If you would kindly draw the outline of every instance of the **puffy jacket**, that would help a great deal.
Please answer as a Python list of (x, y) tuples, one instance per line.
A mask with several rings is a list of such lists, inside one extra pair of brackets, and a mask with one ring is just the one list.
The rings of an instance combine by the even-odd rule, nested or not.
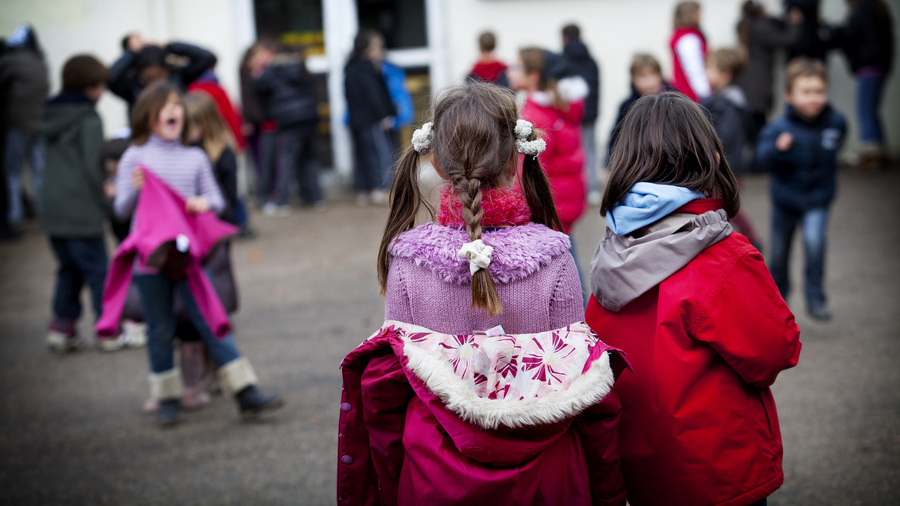
[(38, 51), (27, 49), (17, 49), (8, 52), (0, 57), (0, 89), (5, 90), (8, 95), (4, 97), (6, 113), (3, 119), (7, 125), (33, 132), (38, 130), (49, 91), (49, 84), (47, 66), (42, 56)]
[(595, 123), (599, 115), (600, 103), (600, 71), (597, 63), (591, 56), (587, 47), (579, 40), (570, 40), (565, 46), (563, 50), (563, 54), (569, 61), (576, 74), (583, 78), (588, 86), (588, 94), (584, 101), (584, 115), (582, 119), (582, 123), (589, 124)]
[(104, 193), (103, 184), (107, 176), (101, 163), (100, 156), (103, 134), (102, 122), (91, 99), (82, 94), (64, 93), (49, 101), (45, 109), (41, 129), (45, 139), (46, 158), (42, 200), (44, 204), (41, 222), (43, 231), (53, 237), (79, 237), (102, 236), (104, 232), (103, 221), (112, 212), (111, 201)]
[(343, 381), (338, 440), (337, 503), (341, 505), (555, 505), (625, 505), (624, 485), (618, 465), (616, 427), (620, 403), (613, 387), (616, 375), (628, 365), (616, 350), (603, 344), (582, 322), (538, 334), (457, 335), (436, 333), (426, 328), (388, 320), (382, 328), (341, 361)]
[[(841, 113), (828, 106), (816, 120), (810, 123), (800, 118), (788, 105), (784, 116), (767, 125), (760, 134), (755, 153), (756, 163), (773, 173), (769, 184), (775, 205), (801, 211), (827, 206), (834, 197), (836, 190), (836, 178), (837, 154), (846, 134), (846, 120)], [(793, 143), (787, 152), (781, 152), (775, 146), (776, 140), (784, 131), (793, 135)]]
[[(631, 296), (625, 299), (613, 293), (613, 304), (596, 284), (585, 315), (589, 325), (613, 346), (624, 350), (635, 372), (623, 374), (616, 386), (622, 401), (622, 419), (619, 430), (622, 468), (628, 485), (628, 501), (635, 506), (664, 504), (673, 506), (748, 505), (771, 494), (783, 483), (781, 435), (770, 387), (780, 371), (795, 366), (800, 354), (799, 329), (757, 250), (741, 234), (731, 233), (718, 199), (697, 200), (675, 211), (672, 227), (630, 239), (607, 234), (592, 263), (592, 271), (605, 264), (609, 288)], [(684, 266), (670, 265), (673, 257), (691, 249), (692, 245), (677, 242), (693, 235), (698, 242), (713, 243), (684, 258)], [(672, 267), (673, 273), (637, 292), (628, 287), (628, 279), (639, 284), (656, 270)], [(644, 263), (634, 261), (643, 254)]]
[(532, 92), (527, 99), (521, 113), (523, 118), (533, 123), (548, 144), (546, 150), (539, 156), (539, 160), (549, 180), (557, 210), (564, 232), (568, 233), (574, 224), (586, 210), (586, 181), (584, 171), (585, 155), (581, 139), (581, 124), (584, 108), (584, 98), (587, 90), (582, 78), (576, 78), (583, 88), (581, 93), (575, 92), (574, 96), (566, 97), (565, 83), (569, 78), (559, 81), (561, 94), (566, 98), (572, 98), (566, 111), (553, 106), (545, 92)]
[(306, 122), (318, 120), (317, 103), (315, 83), (304, 67), (302, 63), (288, 55), (279, 54), (272, 63), (254, 82), (254, 86), (265, 109), (267, 117), (277, 122), (280, 127), (287, 127)]

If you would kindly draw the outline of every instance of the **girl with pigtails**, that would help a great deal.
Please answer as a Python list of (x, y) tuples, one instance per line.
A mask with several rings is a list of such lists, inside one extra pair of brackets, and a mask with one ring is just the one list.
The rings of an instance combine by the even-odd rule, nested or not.
[[(562, 232), (550, 188), (537, 156), (547, 147), (531, 124), (519, 118), (513, 92), (491, 84), (474, 83), (444, 90), (435, 102), (432, 121), (416, 131), (396, 170), (390, 197), (391, 208), (378, 258), (378, 274), (386, 308), (384, 325), (341, 361), (344, 384), (340, 409), (337, 474), (337, 504), (625, 504), (624, 481), (618, 464), (617, 427), (620, 405), (612, 386), (627, 362), (584, 324), (581, 288), (568, 237)], [(425, 156), (444, 181), (438, 208), (425, 200), (418, 176)], [(415, 227), (423, 208), (435, 219)]]

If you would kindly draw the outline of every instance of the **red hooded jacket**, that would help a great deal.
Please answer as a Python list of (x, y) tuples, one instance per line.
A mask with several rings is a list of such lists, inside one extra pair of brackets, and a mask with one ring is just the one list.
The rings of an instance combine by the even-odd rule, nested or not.
[(583, 322), (539, 334), (486, 336), (438, 334), (422, 327), (389, 321), (342, 361), (343, 386), (338, 438), (337, 501), (339, 505), (519, 505), (625, 505), (625, 484), (618, 464), (616, 426), (620, 407), (613, 381), (628, 364), (617, 351), (595, 338)]
[(538, 158), (549, 180), (554, 200), (564, 233), (569, 233), (571, 228), (586, 210), (586, 178), (583, 170), (585, 159), (581, 138), (581, 122), (584, 112), (584, 100), (577, 100), (570, 103), (567, 110), (556, 109), (552, 104), (543, 105), (537, 101), (533, 92), (526, 101), (521, 113), (523, 118), (533, 123), (534, 127), (539, 130), (548, 147)]
[[(769, 495), (783, 484), (781, 435), (774, 401), (770, 388), (780, 371), (796, 366), (800, 355), (799, 329), (757, 250), (741, 234), (733, 233), (705, 249), (685, 266), (614, 313), (602, 307), (592, 295), (586, 313), (586, 322), (609, 344), (626, 352), (635, 372), (622, 374), (616, 385), (622, 404), (622, 419), (619, 428), (622, 469), (628, 484), (628, 501), (635, 506), (664, 504), (672, 506), (749, 505)], [(715, 199), (697, 200), (675, 212), (698, 214), (715, 209)]]

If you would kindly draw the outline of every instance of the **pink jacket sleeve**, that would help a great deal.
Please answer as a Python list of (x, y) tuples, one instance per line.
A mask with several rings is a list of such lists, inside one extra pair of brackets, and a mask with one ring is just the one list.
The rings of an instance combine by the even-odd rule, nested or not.
[(773, 384), (780, 371), (796, 366), (801, 349), (800, 332), (793, 315), (781, 296), (759, 252), (751, 252), (743, 255), (730, 270), (714, 283), (715, 290), (698, 312), (691, 333), (695, 338), (710, 344), (744, 380), (758, 388), (766, 388)]

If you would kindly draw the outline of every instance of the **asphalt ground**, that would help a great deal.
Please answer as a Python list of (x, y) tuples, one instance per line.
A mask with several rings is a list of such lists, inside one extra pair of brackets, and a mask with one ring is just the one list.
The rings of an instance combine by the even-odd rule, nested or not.
[[(204, 409), (185, 413), (176, 428), (162, 431), (140, 407), (147, 395), (148, 362), (144, 349), (106, 353), (90, 350), (63, 356), (51, 353), (44, 344), (56, 265), (47, 240), (34, 222), (19, 241), (0, 243), (0, 504), (139, 504), (334, 504), (337, 428), (341, 381), (338, 365), (342, 357), (378, 328), (383, 319), (383, 303), (378, 294), (374, 263), (387, 211), (384, 207), (355, 207), (351, 197), (337, 195), (322, 214), (297, 209), (287, 218), (252, 217), (259, 237), (233, 244), (233, 262), (242, 304), (232, 321), (239, 347), (256, 367), (264, 392), (281, 394), (288, 403), (282, 410), (251, 424), (240, 421), (233, 401), (219, 397)], [(900, 505), (900, 220), (900, 170), (862, 174), (843, 170), (830, 220), (826, 285), (835, 319), (825, 324), (807, 318), (799, 290), (788, 298), (802, 331), (803, 350), (797, 368), (782, 373), (774, 386), (784, 443), (785, 485), (770, 497), (770, 505)], [(750, 176), (745, 181), (744, 207), (767, 238), (769, 213), (766, 176)], [(593, 207), (576, 227), (574, 235), (581, 265), (586, 270), (603, 230), (602, 219)], [(792, 273), (795, 287), (802, 283), (802, 248), (795, 243)], [(79, 324), (82, 335), (91, 335), (89, 311)]]

